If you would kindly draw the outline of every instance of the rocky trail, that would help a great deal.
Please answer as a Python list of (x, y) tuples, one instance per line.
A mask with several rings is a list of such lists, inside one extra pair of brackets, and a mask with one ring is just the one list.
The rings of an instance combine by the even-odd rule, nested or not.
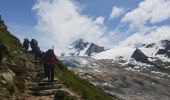
[[(70, 89), (64, 86), (57, 78), (56, 76), (53, 83), (48, 83), (48, 79), (44, 76), (43, 71), (43, 66), (40, 64), (34, 64), (34, 68), (30, 68), (32, 69), (26, 73), (29, 73), (25, 77), (27, 80), (26, 88), (23, 94), (24, 98), (24, 100), (64, 100), (62, 99), (61, 99), (63, 94), (60, 93), (63, 93), (69, 95), (78, 99), (79, 100), (83, 100), (80, 97), (80, 96)], [(31, 60), (31, 58), (27, 58), (30, 60)]]

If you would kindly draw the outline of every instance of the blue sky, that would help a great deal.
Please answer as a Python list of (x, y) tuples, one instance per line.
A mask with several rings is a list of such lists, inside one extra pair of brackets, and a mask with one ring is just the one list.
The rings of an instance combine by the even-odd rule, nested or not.
[(79, 38), (83, 38), (86, 40), (94, 42), (100, 45), (104, 45), (110, 47), (118, 44), (129, 45), (138, 42), (144, 42), (146, 43), (151, 42), (155, 42), (155, 40), (166, 39), (170, 39), (170, 33), (168, 33), (170, 25), (170, 1), (166, 0), (155, 0), (151, 2), (151, 0), (1, 0), (0, 7), (0, 13), (8, 26), (11, 33), (17, 36), (22, 40), (26, 37), (31, 38), (35, 38), (40, 41), (40, 46), (45, 49), (51, 47), (51, 45), (55, 45), (58, 51), (63, 50), (71, 42)]

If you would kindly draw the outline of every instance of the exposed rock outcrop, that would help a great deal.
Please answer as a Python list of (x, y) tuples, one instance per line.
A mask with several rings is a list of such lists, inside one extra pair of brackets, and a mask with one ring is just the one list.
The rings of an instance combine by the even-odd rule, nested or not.
[(72, 43), (71, 46), (73, 46), (73, 48), (74, 48), (78, 51), (84, 50), (84, 48), (86, 48), (89, 43), (84, 41), (83, 39), (78, 39), (78, 40)]
[(89, 48), (88, 49), (85, 53), (86, 55), (90, 56), (94, 53), (99, 53), (103, 51), (105, 51), (104, 47), (96, 45), (97, 44), (91, 43)]
[(133, 58), (137, 61), (148, 64), (150, 64), (150, 63), (147, 56), (140, 50), (138, 49), (136, 49), (132, 55), (131, 58)]

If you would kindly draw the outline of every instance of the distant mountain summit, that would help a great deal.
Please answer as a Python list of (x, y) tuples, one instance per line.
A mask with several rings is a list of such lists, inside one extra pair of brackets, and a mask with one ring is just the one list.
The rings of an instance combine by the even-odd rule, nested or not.
[(105, 51), (104, 47), (96, 45), (97, 44), (91, 43), (90, 46), (85, 53), (86, 55), (91, 56), (91, 54), (95, 53), (99, 53)]
[(87, 42), (84, 40), (80, 38), (80, 39), (77, 40), (71, 44), (72, 47), (78, 51), (84, 50), (87, 46), (88, 46), (89, 42)]
[(74, 52), (74, 55), (83, 56), (92, 56), (94, 54), (99, 53), (105, 51), (105, 48), (102, 46), (100, 46), (96, 44), (88, 42), (80, 38), (80, 39), (77, 40), (70, 45), (72, 47), (68, 48), (71, 50), (69, 50), (70, 54), (73, 54)]

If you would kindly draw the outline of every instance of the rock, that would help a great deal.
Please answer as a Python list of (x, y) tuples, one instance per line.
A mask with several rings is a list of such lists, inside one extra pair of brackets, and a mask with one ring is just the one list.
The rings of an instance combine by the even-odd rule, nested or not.
[(54, 100), (79, 100), (75, 97), (70, 95), (68, 92), (59, 90), (59, 91), (56, 92), (54, 98)]
[(91, 43), (90, 46), (85, 53), (86, 55), (91, 56), (93, 52), (94, 53), (99, 53), (103, 51), (105, 51), (104, 47), (99, 46), (93, 43)]
[(15, 73), (10, 69), (7, 69), (8, 72), (14, 77), (15, 77)]
[(170, 51), (165, 49), (158, 49), (160, 50), (156, 53), (159, 54), (163, 54), (167, 56), (169, 59), (170, 57)]
[(13, 75), (12, 74), (8, 72), (5, 72), (1, 74), (2, 76), (5, 80), (6, 81), (12, 83), (13, 83)]
[(37, 91), (32, 91), (29, 93), (30, 95), (39, 96), (48, 96), (52, 95), (58, 91), (60, 90), (58, 89), (52, 89), (50, 90)]
[(147, 56), (140, 50), (138, 49), (136, 49), (132, 55), (131, 58), (133, 58), (137, 61), (144, 63), (150, 64), (150, 63)]
[(7, 90), (11, 93), (9, 94), (13, 94), (15, 92), (15, 88), (14, 84), (7, 84)]
[(167, 50), (163, 49), (159, 49), (157, 53), (158, 54), (167, 54)]
[(165, 50), (170, 50), (170, 44), (168, 44), (165, 48)]
[(146, 45), (146, 48), (151, 48), (156, 45), (154, 44), (156, 43), (151, 43), (151, 44)]
[(84, 41), (83, 39), (79, 39), (71, 44), (75, 49), (79, 51), (84, 49), (85, 48), (86, 48), (89, 43)]
[(161, 43), (162, 46), (166, 48), (170, 43), (170, 41), (168, 40), (162, 40)]
[(1, 80), (1, 83), (5, 85), (7, 84), (7, 82), (3, 80)]
[(58, 84), (59, 85), (53, 85), (39, 86), (34, 86), (29, 88), (30, 91), (39, 91), (44, 90), (57, 89), (61, 88), (62, 85)]
[(170, 52), (167, 52), (167, 55), (169, 59), (170, 57)]

